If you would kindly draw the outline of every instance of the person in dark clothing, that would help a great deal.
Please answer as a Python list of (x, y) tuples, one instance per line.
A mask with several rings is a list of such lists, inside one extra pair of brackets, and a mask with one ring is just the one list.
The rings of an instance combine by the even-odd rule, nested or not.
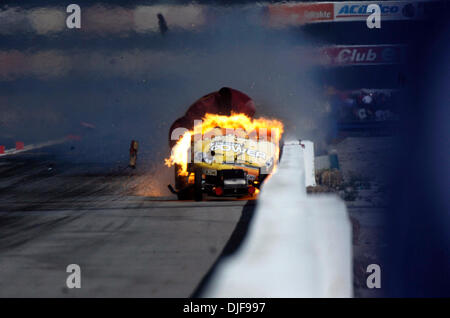
[(133, 169), (137, 168), (136, 167), (137, 156), (138, 148), (138, 143), (136, 140), (132, 140), (130, 146), (129, 152), (130, 156), (129, 167), (131, 167)]

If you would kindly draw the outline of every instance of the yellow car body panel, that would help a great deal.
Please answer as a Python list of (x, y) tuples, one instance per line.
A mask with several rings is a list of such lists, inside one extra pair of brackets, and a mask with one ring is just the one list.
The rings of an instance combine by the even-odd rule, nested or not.
[(278, 157), (278, 146), (273, 142), (265, 140), (261, 140), (238, 137), (234, 135), (227, 135), (223, 136), (213, 136), (204, 138), (196, 141), (194, 135), (192, 151), (193, 161), (190, 171), (194, 171), (194, 167), (201, 167), (204, 173), (208, 174), (208, 170), (215, 171), (231, 169), (241, 169), (247, 171), (248, 174), (256, 176), (262, 171), (266, 174), (270, 173)]

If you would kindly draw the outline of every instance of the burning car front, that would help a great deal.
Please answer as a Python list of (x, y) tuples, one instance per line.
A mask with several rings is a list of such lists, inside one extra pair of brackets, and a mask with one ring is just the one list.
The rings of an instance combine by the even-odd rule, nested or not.
[[(279, 141), (282, 131), (282, 126), (280, 122), (261, 119), (255, 120), (244, 117), (248, 122), (241, 120), (242, 115), (222, 116), (208, 114), (205, 119), (206, 127), (191, 133), (185, 134), (172, 151), (172, 162), (176, 163), (175, 182), (176, 190), (171, 187), (172, 192), (177, 193), (180, 199), (188, 199), (203, 200), (203, 194), (220, 197), (229, 196), (239, 197), (255, 194), (266, 177), (275, 169), (279, 154)], [(181, 149), (187, 155), (180, 155)], [(190, 142), (183, 140), (189, 138)]]

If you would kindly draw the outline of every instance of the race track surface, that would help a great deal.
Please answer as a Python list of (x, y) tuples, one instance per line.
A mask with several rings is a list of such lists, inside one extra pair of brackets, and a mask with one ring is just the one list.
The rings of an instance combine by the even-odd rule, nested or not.
[[(134, 174), (127, 169), (118, 169), (90, 164), (71, 164), (58, 161), (44, 154), (27, 154), (0, 159), (0, 297), (190, 297), (220, 255), (242, 216), (254, 210), (254, 201), (214, 201), (198, 202), (173, 200), (132, 195), (123, 186)], [(68, 289), (66, 285), (66, 267), (70, 264), (78, 264), (81, 268), (81, 289)]]
[[(204, 202), (176, 201), (175, 196), (159, 197), (137, 195), (136, 186), (156, 177), (138, 167), (134, 172), (123, 164), (75, 163), (68, 157), (49, 153), (64, 153), (65, 145), (32, 152), (0, 158), (0, 297), (178, 297), (201, 296), (218, 261), (237, 250), (244, 238), (255, 209), (256, 200), (219, 200), (211, 198)], [(353, 230), (354, 297), (382, 297), (381, 291), (367, 288), (366, 283), (367, 274), (366, 269), (369, 264), (382, 264), (379, 253), (388, 246), (383, 237), (384, 192), (381, 180), (376, 179), (371, 189), (359, 190), (357, 200), (346, 202)], [(359, 161), (386, 162), (371, 154), (387, 152), (379, 150), (380, 144), (389, 149), (391, 142), (376, 139), (365, 141), (353, 138), (339, 144), (337, 149), (344, 176), (359, 167), (358, 174), (366, 171)], [(81, 268), (81, 289), (67, 289), (66, 282), (68, 275), (65, 268), (70, 264), (78, 264)]]

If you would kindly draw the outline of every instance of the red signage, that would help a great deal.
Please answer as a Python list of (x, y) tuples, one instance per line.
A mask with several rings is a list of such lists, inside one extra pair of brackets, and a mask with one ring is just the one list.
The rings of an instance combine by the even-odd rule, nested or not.
[(334, 3), (300, 3), (298, 4), (294, 4), (272, 5), (268, 6), (269, 24), (273, 26), (299, 25), (310, 22), (331, 21), (334, 19)]
[(322, 55), (322, 60), (325, 64), (334, 65), (360, 65), (383, 64), (396, 64), (404, 61), (404, 46), (398, 45), (369, 45), (365, 46), (335, 46), (321, 49)]

